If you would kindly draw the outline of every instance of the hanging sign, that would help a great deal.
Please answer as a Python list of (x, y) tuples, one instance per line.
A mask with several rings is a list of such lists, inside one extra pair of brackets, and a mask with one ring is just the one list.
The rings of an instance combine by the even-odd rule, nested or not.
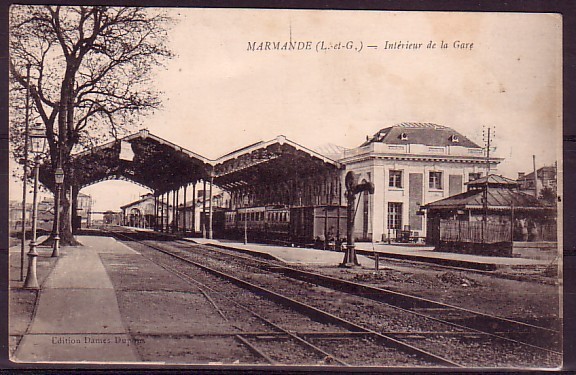
[(129, 143), (121, 140), (119, 160), (133, 161), (134, 157), (134, 153), (131, 146), (133, 146)]

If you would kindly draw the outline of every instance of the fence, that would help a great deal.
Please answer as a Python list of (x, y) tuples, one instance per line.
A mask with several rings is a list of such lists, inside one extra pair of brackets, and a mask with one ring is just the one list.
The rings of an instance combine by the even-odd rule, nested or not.
[(510, 223), (494, 223), (478, 221), (469, 222), (465, 221), (440, 220), (440, 241), (445, 242), (472, 243), (481, 243), (492, 244), (506, 242), (511, 242), (511, 232)]
[(554, 221), (554, 223), (549, 223), (543, 224), (538, 228), (538, 232), (539, 238), (537, 238), (537, 240), (544, 241), (553, 241), (551, 242), (557, 241), (557, 225)]

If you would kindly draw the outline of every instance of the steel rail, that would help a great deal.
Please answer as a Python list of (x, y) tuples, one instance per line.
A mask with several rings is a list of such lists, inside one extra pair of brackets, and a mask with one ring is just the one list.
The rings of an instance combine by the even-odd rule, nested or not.
[[(193, 261), (156, 246), (142, 243), (142, 241), (136, 240), (144, 245), (187, 263), (195, 266), (217, 276), (228, 280), (247, 289), (259, 292), (259, 295), (265, 295), (270, 299), (298, 312), (306, 314), (320, 321), (328, 321), (354, 331), (370, 333), (376, 338), (397, 348), (417, 355), (426, 360), (430, 360), (434, 363), (451, 367), (465, 367), (462, 365), (391, 337), (361, 326), (322, 310), (265, 288), (240, 279), (236, 277)], [(120, 234), (134, 240), (136, 239), (124, 234)], [(305, 341), (302, 338), (295, 336), (297, 339)], [(118, 232), (111, 232), (117, 235)], [(333, 356), (327, 352), (327, 355)]]
[[(452, 326), (456, 328), (465, 329), (496, 338), (562, 356), (562, 352), (543, 347), (532, 343), (505, 336), (500, 332), (499, 334), (482, 330), (470, 325), (460, 324), (445, 320), (420, 312), (413, 310), (419, 308), (437, 308), (443, 311), (453, 311), (466, 313), (474, 317), (489, 320), (483, 324), (487, 327), (493, 327), (495, 323), (513, 328), (521, 328), (515, 334), (519, 335), (528, 334), (536, 340), (541, 341), (544, 334), (548, 339), (559, 334), (556, 330), (468, 309), (439, 302), (383, 288), (370, 286), (309, 271), (305, 271), (282, 265), (275, 264), (245, 256), (222, 251), (217, 247), (213, 245), (195, 244), (200, 248), (209, 247), (213, 251), (227, 256), (239, 258), (262, 264), (269, 272), (281, 273), (289, 277), (309, 282), (343, 292), (367, 298), (381, 303), (396, 309)], [(191, 247), (188, 241), (176, 240), (186, 246)], [(524, 332), (527, 330), (535, 330), (536, 332)], [(392, 301), (387, 300), (392, 297)]]
[[(236, 305), (279, 331), (284, 335), (295, 340), (321, 354), (325, 357), (331, 357), (337, 362), (344, 366), (351, 366), (336, 355), (327, 352), (294, 333), (287, 330), (270, 321), (256, 312), (222, 294), (209, 286), (194, 279), (172, 267), (157, 262), (141, 254), (142, 256), (163, 268), (175, 274), (180, 278), (188, 282), (197, 284), (197, 286), (206, 297), (208, 296), (201, 288), (205, 288)], [(234, 335), (252, 351), (266, 360), (271, 364), (276, 364), (278, 363), (245, 339), (243, 333), (239, 332)], [(178, 259), (187, 263), (192, 263), (186, 259), (158, 247), (138, 241), (140, 243), (146, 246)], [(216, 305), (212, 299), (208, 298), (209, 302), (215, 307), (217, 311), (224, 319), (228, 321), (228, 319)], [(129, 236), (115, 232), (110, 232), (115, 234), (130, 238)], [(275, 333), (266, 333), (270, 335)]]

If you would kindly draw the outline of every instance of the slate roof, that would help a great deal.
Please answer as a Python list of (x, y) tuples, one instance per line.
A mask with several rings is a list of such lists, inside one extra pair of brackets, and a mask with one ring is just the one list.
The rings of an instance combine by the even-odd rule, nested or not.
[[(531, 195), (506, 188), (500, 187), (489, 188), (487, 198), (489, 209), (509, 209), (512, 203), (515, 209), (536, 209), (551, 208), (535, 198)], [(469, 191), (446, 198), (430, 203), (424, 206), (427, 209), (478, 209), (483, 208), (482, 200), (483, 196), (483, 190), (469, 190)]]
[[(472, 148), (479, 148), (481, 147), (458, 132), (449, 127), (430, 123), (404, 122), (380, 130), (370, 139), (363, 143), (361, 147), (375, 142), (379, 142), (387, 144), (421, 144), (429, 146), (460, 146)], [(400, 139), (403, 132), (406, 136), (406, 140)], [(459, 140), (456, 143), (452, 140), (454, 136)]]
[(124, 209), (138, 204), (154, 198), (153, 194), (149, 193), (146, 194), (142, 195), (141, 194), (141, 198), (137, 200), (126, 204), (122, 206), (119, 207), (122, 209)]

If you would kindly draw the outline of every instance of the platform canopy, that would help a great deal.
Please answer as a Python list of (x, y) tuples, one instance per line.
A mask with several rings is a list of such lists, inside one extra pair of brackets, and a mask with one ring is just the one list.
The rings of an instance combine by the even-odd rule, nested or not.
[(225, 155), (214, 161), (214, 183), (224, 189), (231, 191), (250, 185), (256, 186), (298, 179), (316, 175), (329, 173), (342, 168), (341, 164), (282, 136), (279, 136), (272, 140), (259, 142), (237, 150)]
[[(300, 145), (281, 136), (266, 142), (262, 141), (231, 152), (215, 160), (211, 160), (150, 133), (145, 129), (136, 133), (95, 147), (87, 151), (73, 154), (70, 162), (73, 173), (73, 185), (80, 189), (105, 180), (126, 180), (150, 189), (159, 194), (176, 189), (186, 184), (202, 180), (210, 181), (225, 190), (232, 191), (248, 186), (253, 187), (293, 181), (303, 178), (333, 174), (343, 168), (341, 164), (317, 152)], [(41, 168), (40, 182), (49, 187), (54, 183), (50, 166), (46, 165)]]
[[(150, 133), (146, 129), (138, 132), (93, 148), (87, 151), (71, 155), (71, 166), (73, 170), (73, 185), (82, 188), (106, 180), (118, 179), (127, 180), (151, 189), (157, 193), (162, 193), (199, 180), (206, 179), (211, 170), (211, 161), (206, 158)], [(43, 183), (52, 181), (45, 172)]]

